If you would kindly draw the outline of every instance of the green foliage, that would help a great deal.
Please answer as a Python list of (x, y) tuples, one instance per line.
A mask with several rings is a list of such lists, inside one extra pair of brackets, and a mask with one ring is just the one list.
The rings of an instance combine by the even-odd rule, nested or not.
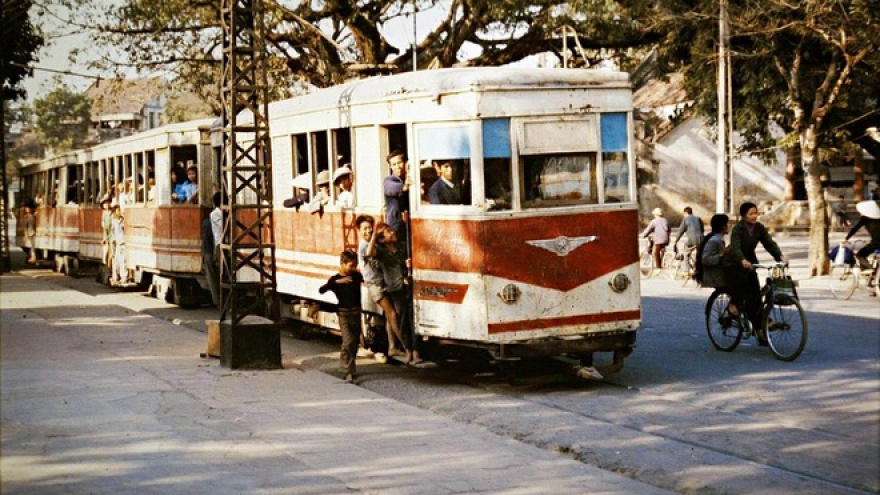
[(32, 5), (32, 0), (22, 0), (8, 1), (4, 0), (0, 12), (0, 24), (2, 31), (2, 53), (0, 57), (0, 87), (4, 88), (2, 100), (13, 100), (25, 97), (26, 93), (21, 84), (25, 78), (33, 74), (30, 66), (36, 59), (37, 50), (44, 44), (44, 40), (34, 27), (30, 21), (29, 15)]
[(47, 146), (56, 152), (79, 148), (88, 134), (91, 103), (85, 94), (74, 92), (60, 84), (57, 89), (34, 102), (34, 113), (36, 117), (36, 128), (42, 135)]
[[(790, 139), (782, 143), (770, 132), (769, 121), (777, 122), (785, 135), (799, 135), (808, 128), (814, 129), (820, 147), (834, 147), (850, 137), (864, 133), (864, 129), (879, 118), (877, 93), (880, 58), (876, 28), (880, 23), (880, 11), (867, 0), (812, 0), (797, 2), (769, 0), (760, 2), (731, 2), (729, 7), (733, 100), (735, 127), (745, 138), (744, 149), (765, 150), (778, 144), (791, 145)], [(661, 60), (667, 70), (682, 70), (686, 75), (687, 92), (696, 100), (696, 109), (711, 120), (717, 116), (716, 77), (717, 72), (718, 2), (682, 2), (671, 0), (660, 3), (671, 11), (681, 12), (655, 27), (666, 33), (660, 45)]]

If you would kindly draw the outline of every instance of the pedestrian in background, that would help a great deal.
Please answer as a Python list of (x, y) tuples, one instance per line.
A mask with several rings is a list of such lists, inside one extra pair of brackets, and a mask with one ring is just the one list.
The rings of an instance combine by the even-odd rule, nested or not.
[(704, 230), (702, 220), (694, 214), (691, 206), (686, 206), (683, 211), (685, 215), (678, 229), (678, 235), (673, 243), (674, 247), (674, 253), (678, 252), (677, 244), (683, 235), (687, 233), (687, 248), (693, 248), (698, 247), (702, 242), (704, 234)]
[(663, 253), (668, 245), (670, 238), (670, 227), (667, 219), (663, 216), (663, 212), (661, 208), (657, 207), (652, 212), (653, 218), (641, 235), (644, 239), (650, 236), (653, 240), (653, 253), (655, 267), (662, 268), (662, 261)]

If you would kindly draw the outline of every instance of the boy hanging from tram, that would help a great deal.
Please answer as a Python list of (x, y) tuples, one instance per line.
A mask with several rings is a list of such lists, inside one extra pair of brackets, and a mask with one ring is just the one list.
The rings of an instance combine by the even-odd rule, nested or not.
[[(399, 325), (399, 317), (392, 301), (388, 294), (384, 270), (386, 266), (393, 265), (396, 261), (385, 247), (378, 247), (379, 237), (379, 231), (393, 230), (380, 221), (378, 225), (372, 217), (367, 215), (359, 215), (356, 220), (356, 226), (361, 236), (358, 251), (358, 256), (369, 297), (382, 308), (386, 321), (386, 330), (389, 344), (388, 351), (388, 357), (401, 356), (407, 356), (406, 350), (399, 349), (397, 343), (404, 341)], [(381, 239), (385, 239), (384, 233)]]

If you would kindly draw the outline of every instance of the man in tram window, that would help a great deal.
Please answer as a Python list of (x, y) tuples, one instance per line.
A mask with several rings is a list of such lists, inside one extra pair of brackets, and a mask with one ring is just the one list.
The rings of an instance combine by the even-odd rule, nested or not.
[(461, 204), (462, 194), (460, 185), (456, 182), (455, 167), (452, 160), (439, 160), (434, 162), (439, 174), (439, 178), (431, 187), (428, 194), (429, 202), (436, 205), (448, 205)]
[(390, 168), (390, 173), (384, 180), (383, 184), (386, 214), (385, 223), (392, 228), (400, 239), (407, 239), (405, 228), (408, 212), (410, 208), (408, 192), (411, 186), (411, 179), (407, 173), (406, 157), (401, 150), (394, 150), (387, 156), (387, 161)]
[(353, 175), (350, 164), (346, 164), (334, 171), (333, 185), (338, 188), (338, 191), (336, 205), (345, 208), (351, 208), (355, 206), (355, 198), (352, 191), (353, 183)]

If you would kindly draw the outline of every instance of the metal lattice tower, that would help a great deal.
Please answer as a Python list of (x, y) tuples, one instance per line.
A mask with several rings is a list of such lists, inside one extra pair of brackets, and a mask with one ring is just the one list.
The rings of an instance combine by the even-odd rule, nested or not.
[(234, 328), (247, 315), (263, 316), (277, 321), (279, 310), (276, 288), (275, 251), (272, 204), (271, 155), (268, 115), (268, 89), (263, 0), (220, 0), (223, 32), (222, 85), (224, 150), (221, 167), (221, 179), (224, 199), (221, 208), (224, 213), (224, 232), (220, 255), (221, 287), (223, 314)]

